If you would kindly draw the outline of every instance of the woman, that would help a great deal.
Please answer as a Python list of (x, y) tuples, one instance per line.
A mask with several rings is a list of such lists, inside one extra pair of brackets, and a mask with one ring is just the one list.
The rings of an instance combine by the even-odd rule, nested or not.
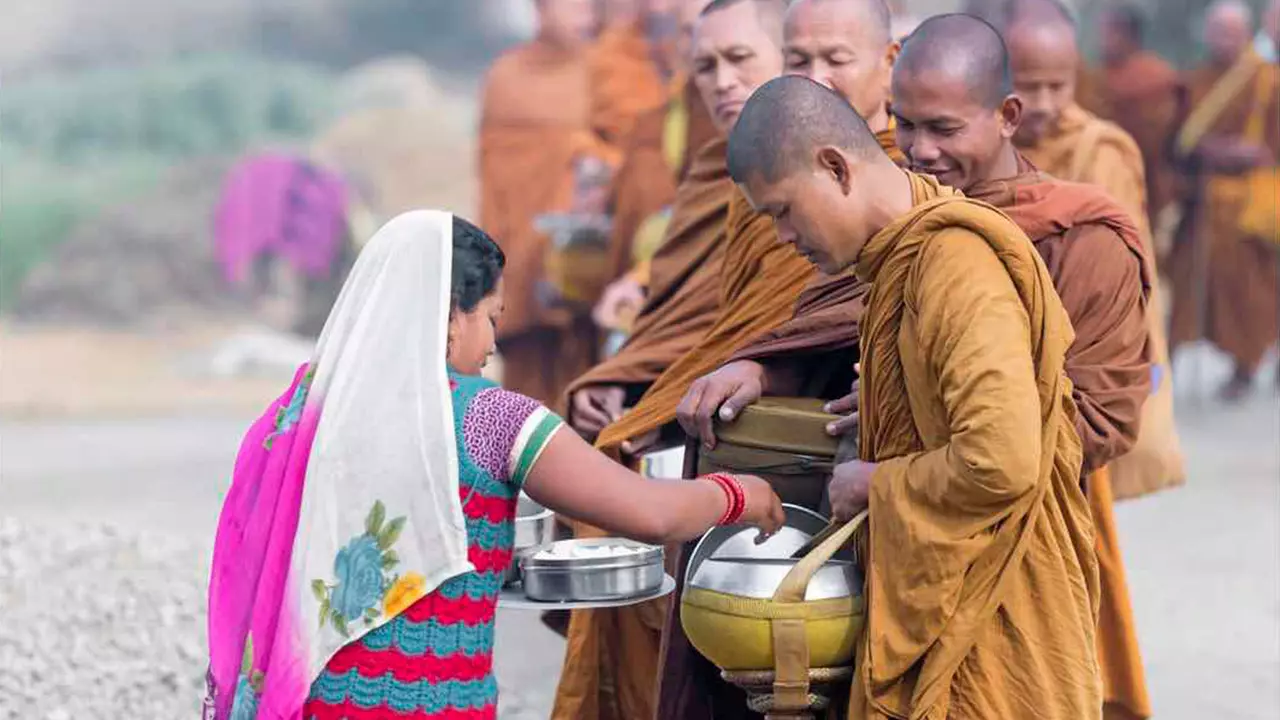
[(209, 595), (210, 688), (206, 718), (361, 718), (409, 716), (419, 720), (496, 717), (497, 689), (492, 673), (493, 620), (504, 570), (511, 560), (516, 499), (521, 489), (547, 507), (628, 537), (662, 544), (695, 538), (719, 522), (747, 522), (772, 533), (785, 519), (776, 495), (759, 478), (718, 476), (694, 482), (645, 480), (596, 452), (544, 407), (477, 377), (494, 346), (494, 328), (502, 310), (502, 252), (488, 236), (466, 221), (444, 213), (420, 211), (399, 216), (382, 228), (361, 253), (326, 324), (312, 361), (246, 435), (219, 523)]

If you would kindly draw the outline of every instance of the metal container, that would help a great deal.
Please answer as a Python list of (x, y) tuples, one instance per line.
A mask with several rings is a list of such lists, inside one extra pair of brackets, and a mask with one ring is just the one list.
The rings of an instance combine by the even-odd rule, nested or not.
[(519, 561), (521, 555), (554, 542), (556, 529), (554, 512), (547, 509), (522, 493), (518, 498), (512, 561), (505, 572), (504, 583), (508, 585), (519, 579)]
[[(697, 543), (688, 563), (685, 578), (691, 579), (705, 560), (712, 557), (763, 558), (787, 559), (828, 526), (829, 520), (821, 514), (800, 506), (783, 504), (786, 520), (780, 530), (763, 543), (757, 544), (758, 529), (750, 526), (740, 525), (715, 527), (706, 533)], [(835, 555), (836, 559), (852, 561), (852, 555), (845, 550)]]
[[(745, 598), (772, 599), (782, 581), (799, 561), (799, 559), (722, 557), (712, 557), (703, 562), (689, 582), (689, 586)], [(814, 573), (805, 590), (804, 601), (816, 601), (861, 595), (862, 575), (851, 561), (829, 560)]]
[(662, 548), (617, 538), (565, 539), (543, 549), (566, 549), (573, 546), (590, 548), (614, 546), (630, 546), (639, 551), (625, 556), (599, 558), (541, 557), (539, 553), (525, 553), (521, 558), (521, 571), (525, 595), (531, 600), (549, 602), (612, 601), (643, 596), (660, 590), (664, 576)]

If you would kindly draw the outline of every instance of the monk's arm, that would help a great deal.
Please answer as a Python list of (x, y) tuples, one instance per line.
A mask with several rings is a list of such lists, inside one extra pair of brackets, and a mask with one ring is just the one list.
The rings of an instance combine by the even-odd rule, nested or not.
[(1073, 384), (1073, 398), (1077, 406), (1076, 427), (1083, 443), (1084, 473), (1092, 472), (1130, 450), (1137, 438), (1142, 406), (1150, 391), (1151, 369), (1149, 360), (1145, 297), (1142, 285), (1140, 260), (1111, 229), (1098, 225), (1082, 225), (1063, 237), (1062, 262), (1056, 265), (1055, 285), (1076, 329), (1076, 337), (1066, 356), (1066, 371)]
[[(899, 507), (910, 506), (923, 511), (936, 522), (953, 527), (960, 524), (977, 533), (1001, 515), (1003, 508), (1034, 489), (1039, 479), (1042, 426), (1040, 404), (1031, 356), (1029, 319), (1007, 271), (984, 240), (967, 231), (954, 230), (934, 239), (919, 260), (917, 291), (907, 293), (907, 303), (917, 308), (916, 344), (932, 377), (907, 377), (907, 382), (929, 385), (946, 414), (948, 441), (935, 449), (883, 462), (875, 475), (888, 471), (893, 478), (905, 470), (906, 483), (878, 483), (873, 478), (871, 510), (875, 517), (878, 496)], [(874, 412), (874, 397), (864, 398), (863, 413)]]

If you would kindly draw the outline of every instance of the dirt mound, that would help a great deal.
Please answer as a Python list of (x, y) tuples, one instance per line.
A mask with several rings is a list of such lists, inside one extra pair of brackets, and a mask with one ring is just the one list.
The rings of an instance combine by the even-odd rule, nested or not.
[(175, 168), (155, 191), (82, 221), (50, 258), (26, 277), (15, 304), (15, 315), (24, 321), (85, 323), (112, 326), (130, 325), (164, 317), (240, 307), (220, 278), (213, 255), (211, 216), (230, 162), (218, 158), (188, 162)]

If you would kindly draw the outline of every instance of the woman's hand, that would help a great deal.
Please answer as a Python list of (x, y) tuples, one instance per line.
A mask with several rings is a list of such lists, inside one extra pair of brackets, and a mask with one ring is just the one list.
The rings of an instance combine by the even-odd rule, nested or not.
[(762, 533), (755, 542), (761, 543), (780, 529), (787, 522), (781, 501), (769, 484), (761, 478), (747, 475), (734, 475), (735, 479), (741, 484), (746, 496), (746, 507), (740, 522), (760, 528)]

